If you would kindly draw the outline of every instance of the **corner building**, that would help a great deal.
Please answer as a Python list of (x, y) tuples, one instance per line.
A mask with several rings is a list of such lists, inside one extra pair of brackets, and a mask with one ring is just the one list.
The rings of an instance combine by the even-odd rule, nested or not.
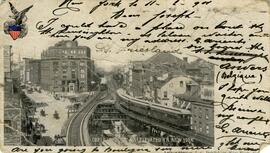
[(79, 46), (77, 41), (61, 41), (50, 47), (46, 50), (42, 52), (41, 57), (41, 87), (45, 90), (52, 92), (84, 92), (89, 91), (94, 69), (93, 61), (91, 61), (91, 52), (89, 47), (85, 46)]

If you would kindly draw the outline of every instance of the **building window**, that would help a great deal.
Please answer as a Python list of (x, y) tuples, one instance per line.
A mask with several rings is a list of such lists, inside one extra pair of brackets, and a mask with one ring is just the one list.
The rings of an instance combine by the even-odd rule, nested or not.
[(210, 126), (206, 125), (206, 134), (209, 134), (209, 127)]
[(53, 62), (53, 71), (58, 71), (58, 62)]
[(212, 94), (212, 90), (206, 89), (204, 91), (204, 96), (209, 97), (210, 97), (214, 94)]
[(71, 74), (71, 76), (73, 79), (76, 78), (76, 74), (75, 71), (72, 71)]
[(205, 118), (208, 119), (209, 119), (208, 109), (205, 109)]
[(63, 69), (62, 72), (64, 74), (68, 71), (65, 69)]
[(85, 79), (83, 78), (85, 78), (85, 74), (80, 74), (81, 78)]
[(80, 62), (80, 66), (85, 66), (85, 62)]
[(167, 93), (168, 95), (167, 91), (164, 91), (164, 98), (167, 98), (168, 97)]
[(75, 61), (72, 61), (71, 64), (72, 67), (76, 67), (77, 66)]
[(65, 85), (65, 81), (63, 79), (62, 84), (63, 85)]
[(202, 132), (202, 127), (200, 125), (199, 130), (199, 132)]
[(183, 81), (180, 81), (180, 87), (183, 87)]

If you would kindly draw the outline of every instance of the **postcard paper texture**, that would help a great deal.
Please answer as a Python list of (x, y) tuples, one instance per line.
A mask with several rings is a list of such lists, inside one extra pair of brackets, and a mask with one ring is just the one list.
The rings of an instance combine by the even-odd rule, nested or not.
[(258, 152), (267, 147), (270, 140), (270, 116), (269, 35), (269, 1), (263, 0), (115, 0), (1, 0), (0, 7), (1, 82), (0, 91), (0, 150), (5, 153), (12, 152), (40, 153), (45, 152), (58, 153), (111, 152), (134, 153), (154, 152), (169, 153), (192, 152)]

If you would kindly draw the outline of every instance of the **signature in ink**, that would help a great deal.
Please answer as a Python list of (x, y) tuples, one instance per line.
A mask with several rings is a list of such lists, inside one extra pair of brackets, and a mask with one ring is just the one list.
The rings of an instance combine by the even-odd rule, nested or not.
[(77, 7), (75, 7), (75, 6), (83, 4), (83, 2), (74, 2), (74, 0), (64, 0), (64, 2), (59, 5), (58, 8), (54, 9), (52, 13), (56, 16), (61, 16), (66, 14), (70, 11), (69, 10), (71, 11), (78, 12), (81, 10)]

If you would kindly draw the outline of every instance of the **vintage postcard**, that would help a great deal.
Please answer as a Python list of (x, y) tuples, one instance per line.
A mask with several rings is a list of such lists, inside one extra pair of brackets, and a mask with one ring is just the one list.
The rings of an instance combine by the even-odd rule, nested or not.
[(98, 152), (144, 153), (225, 152), (262, 152), (269, 148), (270, 138), (270, 75), (269, 71), (270, 27), (270, 1), (265, 0), (101, 0), (0, 0), (0, 7), (0, 58), (0, 113), (0, 151), (4, 153), (82, 153)]

